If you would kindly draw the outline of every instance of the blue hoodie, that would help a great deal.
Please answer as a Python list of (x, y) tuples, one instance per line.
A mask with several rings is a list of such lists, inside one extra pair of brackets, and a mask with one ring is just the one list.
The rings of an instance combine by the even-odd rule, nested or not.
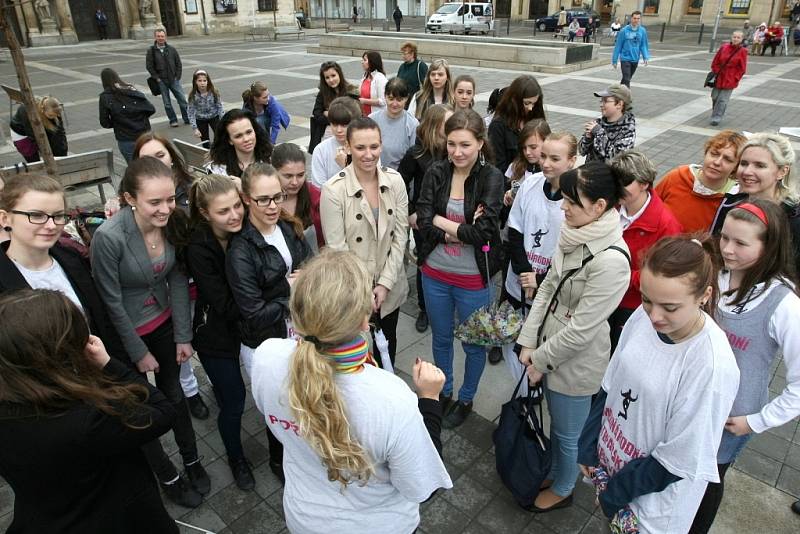
[(615, 65), (620, 61), (638, 63), (640, 56), (647, 62), (650, 58), (649, 53), (647, 31), (641, 24), (635, 30), (629, 25), (625, 25), (617, 35), (615, 46), (612, 58), (612, 64)]

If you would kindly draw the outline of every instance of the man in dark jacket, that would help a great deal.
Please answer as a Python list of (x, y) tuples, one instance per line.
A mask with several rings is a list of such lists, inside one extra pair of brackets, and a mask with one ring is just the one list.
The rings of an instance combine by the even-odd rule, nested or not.
[(393, 14), (393, 19), (395, 23), (397, 32), (400, 32), (400, 27), (403, 19), (403, 15), (399, 7), (399, 6), (396, 5)]
[(172, 92), (180, 108), (184, 124), (190, 124), (187, 109), (187, 101), (180, 83), (182, 71), (182, 64), (177, 50), (166, 42), (166, 33), (164, 29), (156, 29), (154, 33), (155, 40), (153, 45), (148, 50), (146, 58), (146, 68), (151, 77), (157, 80), (166, 112), (172, 127), (178, 127), (178, 120), (171, 103), (170, 92)]

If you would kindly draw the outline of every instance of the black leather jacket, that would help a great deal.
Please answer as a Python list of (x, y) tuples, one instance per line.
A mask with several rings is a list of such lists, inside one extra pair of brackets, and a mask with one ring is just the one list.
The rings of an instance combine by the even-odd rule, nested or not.
[(221, 358), (236, 358), (239, 354), (241, 339), (239, 330), (240, 312), (229, 287), (226, 275), (226, 254), (208, 226), (203, 224), (194, 231), (187, 246), (186, 259), (190, 273), (197, 287), (197, 297), (193, 322), (193, 343), (200, 354)]
[[(55, 120), (57, 126), (53, 131), (45, 129), (46, 135), (50, 144), (51, 150), (54, 156), (66, 156), (68, 152), (68, 144), (63, 121), (59, 118)], [(26, 109), (24, 105), (20, 105), (10, 120), (9, 128), (19, 135), (25, 136), (35, 140), (33, 131), (27, 115)]]
[(105, 90), (99, 96), (99, 122), (103, 128), (113, 128), (115, 139), (125, 141), (134, 141), (143, 133), (151, 129), (149, 117), (155, 113), (155, 108), (142, 92), (133, 89), (121, 89), (117, 90)]
[[(286, 279), (287, 267), (279, 251), (274, 246), (267, 244), (257, 229), (246, 219), (239, 234), (233, 237), (229, 246), (226, 261), (226, 272), (232, 295), (238, 306), (241, 314), (240, 330), (242, 342), (249, 347), (256, 348), (266, 339), (275, 337), (282, 338), (287, 336), (285, 321), (289, 316), (289, 305), (290, 286)], [(299, 269), (302, 263), (312, 255), (311, 249), (303, 237), (297, 237), (292, 226), (284, 221), (278, 221), (278, 228), (283, 234), (292, 257), (293, 269)]]
[[(487, 163), (483, 165), (475, 163), (464, 185), (464, 214), (466, 222), (459, 226), (457, 234), (460, 241), (474, 247), (476, 262), (484, 282), (501, 268), (501, 243), (499, 225), (499, 216), (502, 206), (504, 177), (497, 168)], [(434, 163), (425, 175), (416, 207), (417, 222), (422, 238), (422, 243), (417, 243), (418, 261), (421, 266), (437, 244), (445, 244), (445, 232), (433, 226), (433, 219), (435, 215), (445, 216), (451, 188), (453, 166), (449, 161), (443, 160)], [(487, 242), (490, 246), (489, 257), (489, 273), (486, 272), (486, 262), (482, 248)], [(473, 215), (479, 205), (484, 205), (484, 215), (473, 221)]]

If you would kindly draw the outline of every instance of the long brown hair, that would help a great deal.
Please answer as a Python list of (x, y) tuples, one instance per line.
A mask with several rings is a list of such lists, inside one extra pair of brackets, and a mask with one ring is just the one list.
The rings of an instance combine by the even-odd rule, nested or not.
[[(745, 202), (761, 210), (767, 220), (766, 224), (756, 215), (739, 206), (733, 208), (726, 216), (726, 220), (730, 219), (748, 222), (759, 228), (759, 239), (763, 245), (762, 254), (758, 259), (745, 273), (739, 286), (724, 293), (726, 296), (735, 295), (731, 304), (738, 305), (754, 298), (759, 295), (752, 295), (751, 291), (756, 285), (769, 282), (775, 279), (781, 280), (789, 287), (794, 287), (796, 274), (795, 269), (791, 234), (787, 218), (781, 207), (773, 202), (761, 199), (755, 199)], [(723, 234), (722, 239), (729, 238)]]
[(710, 298), (701, 308), (714, 318), (719, 297), (718, 276), (720, 268), (719, 255), (717, 251), (716, 241), (709, 233), (701, 234), (664, 237), (647, 251), (641, 261), (641, 270), (647, 269), (653, 274), (669, 278), (675, 278), (688, 277), (690, 287), (694, 296), (698, 298), (702, 296), (708, 287), (712, 287), (712, 294)]
[(445, 134), (448, 135), (454, 131), (463, 129), (471, 132), (478, 141), (483, 141), (483, 145), (480, 151), (486, 161), (491, 162), (495, 161), (491, 143), (488, 138), (487, 130), (483, 119), (478, 113), (471, 109), (458, 110), (445, 122)]
[[(347, 82), (341, 67), (336, 61), (326, 61), (321, 64), (319, 72), (320, 79), (318, 89), (322, 96), (324, 109), (328, 109), (332, 101), (339, 97), (344, 97), (350, 95), (358, 95), (358, 89), (353, 85)], [(329, 87), (325, 79), (324, 73), (331, 69), (335, 70), (339, 78), (339, 84), (334, 88)]]
[[(301, 163), (305, 166), (306, 161), (304, 153), (300, 147), (293, 143), (282, 143), (274, 147), (272, 157), (272, 166), (277, 170), (289, 163)], [(304, 228), (307, 228), (313, 224), (311, 213), (312, 209), (310, 194), (307, 185), (304, 185), (297, 194), (295, 216), (302, 221)]]
[(427, 153), (436, 159), (445, 157), (447, 152), (446, 147), (446, 138), (440, 136), (447, 112), (453, 113), (453, 107), (448, 104), (435, 104), (426, 110), (417, 128), (416, 135), (422, 150), (415, 152), (415, 158), (419, 158)]
[(43, 289), (24, 289), (0, 295), (0, 402), (29, 406), (38, 414), (66, 411), (77, 402), (89, 404), (109, 416), (121, 418), (125, 425), (132, 428), (146, 428), (151, 422), (142, 420), (142, 403), (147, 400), (149, 393), (146, 387), (140, 384), (124, 384), (111, 380), (84, 355), (90, 332), (85, 317), (78, 307), (59, 291)]
[[(521, 123), (537, 118), (546, 119), (543, 101), (543, 92), (537, 80), (532, 75), (522, 75), (515, 79), (508, 88), (504, 90), (495, 110), (493, 120), (502, 120), (511, 130), (516, 132), (520, 127)], [(531, 112), (526, 111), (523, 104), (523, 99), (538, 96), (538, 99)]]
[(546, 138), (551, 134), (551, 130), (547, 122), (543, 119), (534, 119), (525, 124), (519, 135), (519, 149), (518, 154), (512, 164), (512, 180), (519, 180), (524, 176), (529, 164), (524, 152), (527, 141), (533, 134), (542, 139), (542, 144)]
[(432, 62), (429, 68), (421, 89), (413, 98), (416, 98), (417, 107), (416, 105), (415, 115), (417, 119), (421, 119), (429, 106), (433, 104), (434, 94), (434, 89), (430, 80), (431, 73), (440, 69), (444, 69), (447, 77), (443, 90), (444, 103), (455, 106), (455, 101), (453, 93), (454, 87), (450, 69), (447, 61), (443, 59), (437, 59)]
[(140, 135), (137, 139), (134, 148), (133, 155), (133, 159), (138, 159), (142, 148), (145, 144), (151, 141), (156, 141), (162, 144), (170, 155), (172, 162), (172, 169), (177, 186), (183, 187), (187, 192), (193, 181), (193, 177), (188, 171), (182, 155), (168, 138), (161, 134), (152, 131), (148, 131)]

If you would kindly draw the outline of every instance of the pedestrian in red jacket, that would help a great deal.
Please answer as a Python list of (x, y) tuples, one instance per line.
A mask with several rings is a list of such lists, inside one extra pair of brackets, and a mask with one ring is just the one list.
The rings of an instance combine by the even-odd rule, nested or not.
[(768, 29), (766, 33), (765, 42), (760, 55), (763, 56), (768, 45), (771, 49), (771, 56), (775, 56), (777, 46), (782, 45), (784, 34), (784, 30), (780, 21), (776, 20)]
[(630, 284), (618, 308), (609, 318), (612, 355), (616, 346), (623, 327), (629, 317), (642, 304), (639, 287), (639, 266), (646, 251), (662, 237), (679, 234), (683, 231), (682, 226), (652, 188), (657, 174), (655, 166), (643, 153), (636, 150), (629, 150), (619, 154), (610, 161), (612, 167), (630, 176), (631, 182), (626, 188), (627, 194), (620, 202), (619, 209), (623, 238), (629, 249), (632, 262)]
[(723, 44), (717, 52), (712, 62), (711, 69), (717, 76), (711, 95), (713, 105), (710, 125), (715, 126), (720, 123), (725, 112), (731, 93), (738, 85), (746, 71), (748, 54), (746, 48), (742, 45), (743, 39), (743, 32), (738, 30), (733, 32), (730, 43)]

